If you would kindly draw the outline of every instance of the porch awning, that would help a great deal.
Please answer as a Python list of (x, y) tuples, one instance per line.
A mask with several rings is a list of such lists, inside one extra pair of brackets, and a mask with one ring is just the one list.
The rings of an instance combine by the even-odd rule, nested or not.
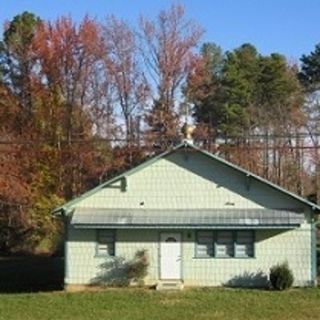
[(210, 228), (229, 228), (233, 227), (258, 229), (259, 228), (293, 228), (300, 225), (304, 220), (304, 213), (288, 210), (260, 209), (130, 209), (90, 208), (76, 207), (72, 215), (71, 224), (76, 228), (102, 228), (106, 227), (111, 228)]

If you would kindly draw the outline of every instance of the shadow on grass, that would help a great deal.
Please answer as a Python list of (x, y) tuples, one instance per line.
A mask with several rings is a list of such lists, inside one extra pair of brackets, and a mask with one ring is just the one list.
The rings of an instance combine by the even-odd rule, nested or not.
[(33, 292), (44, 291), (63, 290), (64, 268), (64, 259), (60, 257), (39, 257), (30, 256), (26, 257), (0, 257), (0, 293), (16, 293)]

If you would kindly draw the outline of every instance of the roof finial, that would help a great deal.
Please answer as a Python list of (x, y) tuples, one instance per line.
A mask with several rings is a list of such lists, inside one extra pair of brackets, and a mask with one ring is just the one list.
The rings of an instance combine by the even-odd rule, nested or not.
[(185, 121), (181, 129), (181, 133), (182, 131), (184, 141), (188, 143), (193, 144), (193, 141), (192, 134), (194, 130), (194, 126), (193, 126), (188, 123), (189, 117), (189, 108), (188, 104), (185, 104)]

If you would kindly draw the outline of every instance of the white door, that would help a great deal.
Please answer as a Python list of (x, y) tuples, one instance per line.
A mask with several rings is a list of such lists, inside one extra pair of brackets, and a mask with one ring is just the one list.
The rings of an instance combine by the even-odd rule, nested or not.
[(160, 242), (160, 275), (161, 279), (181, 279), (181, 233), (161, 233)]

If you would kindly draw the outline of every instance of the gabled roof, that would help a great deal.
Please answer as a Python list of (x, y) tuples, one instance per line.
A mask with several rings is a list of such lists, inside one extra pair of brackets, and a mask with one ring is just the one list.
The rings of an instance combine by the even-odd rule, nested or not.
[(306, 199), (279, 186), (259, 176), (236, 165), (218, 156), (203, 150), (195, 146), (191, 142), (185, 141), (178, 145), (158, 155), (151, 158), (139, 165), (101, 184), (78, 197), (72, 200), (57, 208), (53, 212), (54, 214), (61, 213), (66, 213), (73, 206), (84, 199), (94, 194), (107, 186), (124, 178), (152, 164), (160, 159), (165, 157), (173, 153), (179, 149), (184, 148), (190, 148), (197, 151), (206, 156), (219, 162), (240, 172), (244, 174), (248, 177), (251, 177), (277, 190), (310, 207), (314, 210), (320, 210), (320, 206), (307, 200)]

